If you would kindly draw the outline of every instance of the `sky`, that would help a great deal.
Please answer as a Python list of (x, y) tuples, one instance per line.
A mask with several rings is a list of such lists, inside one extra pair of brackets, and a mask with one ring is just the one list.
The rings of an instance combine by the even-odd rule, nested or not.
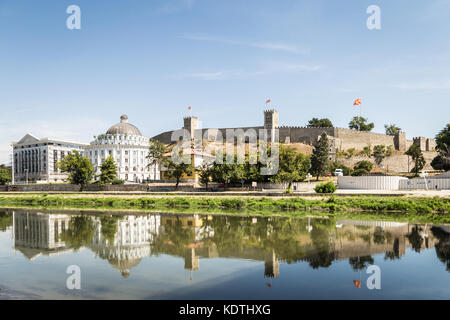
[[(30, 133), (40, 138), (48, 137), (88, 143), (97, 135), (104, 132), (124, 114), (148, 137), (183, 127), (183, 116), (198, 116), (204, 127), (218, 128), (263, 125), (263, 110), (273, 108), (278, 109), (280, 125), (304, 126), (312, 117), (329, 118), (335, 126), (346, 128), (352, 117), (361, 114), (375, 124), (374, 132), (384, 133), (384, 124), (393, 123), (401, 127), (409, 139), (418, 136), (433, 137), (450, 121), (450, 0), (314, 0), (69, 0), (0, 0), (0, 163), (10, 163), (11, 143)], [(371, 4), (379, 6), (381, 14), (381, 30), (368, 30), (366, 23), (370, 15), (366, 11)], [(70, 5), (78, 5), (81, 11), (81, 29), (69, 30), (65, 24), (70, 15), (66, 11)], [(357, 97), (362, 99), (361, 110), (352, 103)]]

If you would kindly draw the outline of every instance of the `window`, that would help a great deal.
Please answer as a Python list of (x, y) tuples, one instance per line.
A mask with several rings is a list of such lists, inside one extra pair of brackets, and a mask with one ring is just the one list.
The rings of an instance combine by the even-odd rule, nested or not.
[(109, 150), (108, 153), (110, 155), (112, 155), (112, 150)]
[(125, 155), (128, 155), (128, 151), (125, 151)]

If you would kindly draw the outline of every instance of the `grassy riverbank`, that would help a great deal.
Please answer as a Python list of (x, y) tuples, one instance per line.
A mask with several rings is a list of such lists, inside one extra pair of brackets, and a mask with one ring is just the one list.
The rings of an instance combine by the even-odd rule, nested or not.
[(252, 198), (242, 197), (225, 198), (217, 197), (149, 197), (144, 196), (136, 198), (116, 197), (88, 197), (81, 195), (68, 197), (60, 196), (49, 196), (43, 193), (42, 195), (0, 196), (0, 206), (23, 206), (86, 208), (124, 209), (186, 209), (203, 211), (208, 210), (225, 210), (270, 211), (319, 211), (326, 212), (349, 211), (384, 212), (413, 213), (419, 215), (427, 215), (432, 214), (446, 217), (450, 211), (450, 198), (402, 197), (365, 196), (345, 197), (326, 196), (321, 199), (306, 199), (298, 197), (284, 198), (274, 198), (256, 197)]

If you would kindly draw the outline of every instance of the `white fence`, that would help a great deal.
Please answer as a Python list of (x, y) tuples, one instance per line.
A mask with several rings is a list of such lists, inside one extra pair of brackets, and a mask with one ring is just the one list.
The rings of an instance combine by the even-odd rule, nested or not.
[(403, 190), (423, 189), (434, 190), (450, 190), (450, 178), (432, 178), (429, 177), (425, 178), (417, 178), (409, 180), (404, 181), (400, 181), (399, 188)]
[(399, 190), (399, 183), (403, 181), (407, 181), (408, 179), (403, 177), (395, 176), (361, 176), (357, 177), (349, 176), (338, 176), (338, 185), (339, 189), (346, 189), (369, 190)]

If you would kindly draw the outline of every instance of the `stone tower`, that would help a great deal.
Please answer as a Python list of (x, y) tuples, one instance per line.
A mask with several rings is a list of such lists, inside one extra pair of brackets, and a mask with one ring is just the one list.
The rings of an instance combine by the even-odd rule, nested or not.
[(199, 122), (198, 117), (190, 116), (186, 117), (184, 117), (184, 126), (183, 128), (187, 130), (190, 134), (192, 140), (194, 137), (195, 130), (197, 130), (199, 126)]
[(267, 129), (274, 129), (279, 127), (279, 118), (278, 111), (274, 109), (270, 110), (265, 110), (264, 113), (264, 128)]
[(394, 140), (394, 145), (396, 150), (402, 151), (406, 151), (406, 133), (404, 132), (398, 131), (395, 133)]

